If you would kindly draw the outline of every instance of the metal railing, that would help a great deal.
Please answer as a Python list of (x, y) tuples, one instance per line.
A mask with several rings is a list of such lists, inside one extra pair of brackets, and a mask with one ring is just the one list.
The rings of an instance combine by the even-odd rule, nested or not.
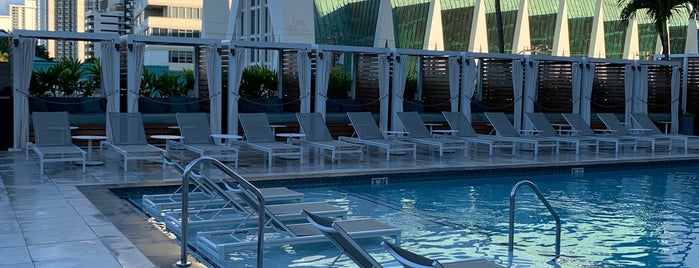
[(527, 185), (531, 187), (534, 192), (546, 207), (555, 220), (556, 224), (555, 258), (561, 257), (560, 256), (561, 224), (560, 219), (558, 215), (540, 191), (536, 185), (532, 182), (527, 180), (523, 180), (514, 185), (511, 192), (510, 199), (509, 229), (509, 234), (508, 251), (512, 256), (514, 244), (514, 229), (515, 207), (515, 196), (518, 191), (522, 186)]
[(257, 262), (256, 267), (263, 267), (264, 230), (265, 222), (265, 205), (263, 196), (259, 189), (250, 183), (237, 173), (226, 166), (218, 160), (210, 157), (203, 157), (196, 159), (191, 162), (183, 169), (177, 162), (166, 156), (163, 157), (165, 165), (174, 167), (183, 174), (182, 179), (182, 186), (181, 190), (182, 194), (181, 219), (181, 250), (180, 259), (176, 264), (177, 267), (188, 267), (192, 265), (187, 260), (188, 221), (189, 195), (189, 191), (190, 177), (202, 176), (202, 172), (205, 166), (213, 166), (217, 168), (249, 192), (253, 193), (259, 203), (258, 212)]

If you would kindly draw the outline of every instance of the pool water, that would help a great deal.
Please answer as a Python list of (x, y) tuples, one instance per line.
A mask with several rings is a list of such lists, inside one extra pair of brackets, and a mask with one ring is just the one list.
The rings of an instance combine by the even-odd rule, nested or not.
[[(453, 180), (426, 179), (425, 181), (400, 183), (393, 179), (384, 185), (357, 185), (293, 189), (305, 194), (305, 201), (325, 201), (348, 209), (350, 217), (357, 216), (372, 217), (403, 229), (401, 246), (419, 254), (445, 261), (474, 257), (485, 258), (505, 266), (524, 267), (699, 267), (699, 247), (695, 247), (699, 233), (699, 185), (697, 181), (698, 168), (675, 168), (669, 169), (630, 170), (614, 172), (588, 172), (583, 175), (556, 175)], [(340, 252), (330, 243), (311, 244), (265, 249), (265, 267), (327, 267)], [(517, 208), (515, 216), (515, 248), (511, 259), (508, 253), (509, 196), (514, 184), (525, 179), (534, 182), (560, 216), (562, 224), (561, 257), (554, 262), (555, 226), (553, 218), (530, 189), (523, 186), (517, 196)], [(229, 259), (219, 264), (232, 267), (255, 266), (255, 251), (239, 251), (229, 255)], [(380, 239), (368, 239), (358, 241), (378, 262), (389, 263), (393, 260), (380, 245)], [(336, 267), (355, 267), (348, 258), (340, 258)]]

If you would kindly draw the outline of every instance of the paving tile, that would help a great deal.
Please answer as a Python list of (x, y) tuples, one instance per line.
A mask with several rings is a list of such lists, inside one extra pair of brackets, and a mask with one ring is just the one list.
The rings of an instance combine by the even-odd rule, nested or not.
[(121, 265), (125, 267), (135, 267), (144, 268), (155, 267), (142, 253), (135, 248), (127, 248), (123, 249), (119, 249), (112, 252)]
[[(100, 256), (109, 255), (113, 261), (115, 259), (108, 254), (111, 254), (98, 239), (92, 239), (88, 240), (63, 242), (59, 242), (39, 245), (29, 245), (28, 248), (34, 261), (37, 262), (42, 262), (50, 260), (77, 259), (86, 258), (90, 256)], [(86, 267), (102, 267), (98, 265), (99, 266), (83, 266)]]
[(26, 263), (31, 262), (32, 260), (27, 249), (27, 247), (23, 246), (17, 247), (8, 247), (0, 248), (0, 256), (3, 256), (0, 259), (0, 265), (10, 265)]
[(78, 257), (70, 258), (66, 258), (47, 261), (39, 261), (35, 263), (35, 268), (76, 268), (89, 267), (112, 268), (120, 268), (128, 266), (123, 266), (110, 254), (88, 254)]
[(17, 210), (15, 211), (17, 219), (21, 221), (26, 220), (38, 220), (65, 217), (79, 217), (79, 214), (72, 207), (68, 206), (68, 207), (51, 208), (45, 209), (46, 208), (41, 208), (33, 210)]
[(56, 243), (64, 241), (79, 241), (97, 238), (90, 228), (86, 226), (77, 226), (75, 227), (64, 228), (58, 229), (49, 230), (31, 231), (23, 232), (25, 239), (26, 243), (31, 246), (36, 245), (52, 243)]
[(59, 217), (48, 219), (35, 219), (21, 220), (18, 222), (21, 229), (26, 232), (63, 229), (83, 227), (84, 228), (88, 228), (88, 226), (84, 220), (80, 217), (72, 216), (68, 216), (64, 217)]
[(17, 263), (5, 265), (0, 265), (0, 268), (34, 268), (34, 264), (31, 262), (28, 262), (24, 263)]
[(21, 232), (16, 232), (14, 233), (6, 233), (0, 234), (0, 244), (0, 248), (26, 246), (26, 244), (23, 236)]

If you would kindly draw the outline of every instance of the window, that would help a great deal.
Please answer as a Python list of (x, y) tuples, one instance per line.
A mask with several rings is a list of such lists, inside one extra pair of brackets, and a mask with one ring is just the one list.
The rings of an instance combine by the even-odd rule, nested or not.
[(194, 55), (193, 51), (169, 51), (169, 62), (172, 63), (193, 63), (194, 61)]

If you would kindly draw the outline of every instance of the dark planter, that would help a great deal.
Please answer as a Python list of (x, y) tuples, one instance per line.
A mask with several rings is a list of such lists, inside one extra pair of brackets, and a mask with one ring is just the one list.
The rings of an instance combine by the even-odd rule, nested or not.
[(268, 99), (264, 99), (265, 107), (266, 112), (282, 112), (283, 110), (282, 100), (279, 98), (266, 98)]
[(85, 97), (81, 98), (80, 108), (80, 112), (83, 113), (102, 113), (106, 111), (106, 99), (104, 98), (92, 97)]
[(187, 112), (187, 99), (184, 97), (173, 97), (168, 99), (170, 105), (169, 110), (169, 112), (174, 113), (183, 112)]
[(693, 135), (694, 131), (694, 115), (689, 116), (685, 115), (683, 115), (679, 117), (679, 134), (688, 135)]
[(45, 98), (31, 97), (29, 99), (29, 111), (32, 112), (49, 112), (47, 102)]
[(341, 105), (338, 101), (340, 100), (336, 99), (328, 99), (326, 103), (326, 112), (329, 113), (336, 113), (341, 112)]
[(340, 104), (341, 112), (360, 112), (362, 111), (360, 103), (358, 102), (354, 99), (339, 99), (338, 101)]
[(200, 112), (200, 102), (199, 98), (186, 98), (186, 102), (187, 112)]
[(51, 97), (47, 99), (47, 105), (48, 111), (65, 111), (69, 113), (80, 113), (81, 99), (76, 97)]
[(424, 112), (424, 108), (422, 104), (423, 103), (411, 101), (404, 101), (403, 104), (403, 108), (405, 112), (415, 111), (419, 113), (420, 113)]
[(239, 101), (239, 110), (240, 112), (251, 113), (256, 113), (265, 112), (265, 108), (264, 101), (263, 99), (242, 99), (242, 97)]
[(139, 98), (139, 112), (144, 113), (166, 113), (170, 112), (170, 106), (168, 98)]

